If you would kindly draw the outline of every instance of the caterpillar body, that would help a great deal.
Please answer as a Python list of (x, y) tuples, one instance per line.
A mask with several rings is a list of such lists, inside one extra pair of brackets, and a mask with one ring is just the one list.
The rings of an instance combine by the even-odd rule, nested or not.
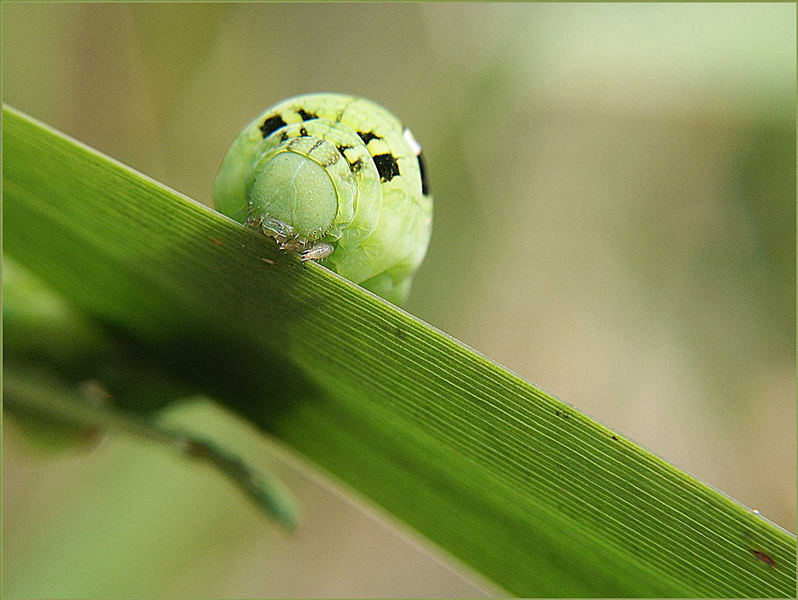
[(311, 94), (290, 98), (266, 110), (241, 131), (229, 148), (214, 181), (214, 201), (218, 211), (265, 234), (285, 250), (300, 253), (303, 260), (319, 260), (344, 277), (393, 302), (403, 303), (409, 291), (412, 278), (426, 252), (431, 232), (432, 202), (420, 145), (394, 115), (368, 99), (338, 94)]

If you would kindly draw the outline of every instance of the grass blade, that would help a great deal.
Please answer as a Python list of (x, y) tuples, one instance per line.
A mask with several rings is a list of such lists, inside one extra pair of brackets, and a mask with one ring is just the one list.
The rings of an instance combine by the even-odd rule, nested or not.
[(104, 327), (159, 358), (164, 367), (187, 377), (233, 409), (511, 593), (523, 596), (644, 596), (795, 597), (795, 537), (427, 325), (317, 265), (276, 254), (267, 241), (217, 213), (7, 107), (4, 111), (4, 249)]

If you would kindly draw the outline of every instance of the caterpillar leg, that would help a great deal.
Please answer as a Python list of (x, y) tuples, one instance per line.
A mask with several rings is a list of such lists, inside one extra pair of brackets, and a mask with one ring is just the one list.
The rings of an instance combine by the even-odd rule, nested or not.
[(329, 256), (333, 253), (334, 247), (330, 244), (326, 242), (318, 242), (309, 248), (301, 252), (301, 261), (312, 260), (320, 260)]

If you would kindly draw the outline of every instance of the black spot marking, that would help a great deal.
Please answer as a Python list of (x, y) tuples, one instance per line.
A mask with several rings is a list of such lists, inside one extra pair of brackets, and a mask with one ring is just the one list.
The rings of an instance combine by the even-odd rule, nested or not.
[(275, 131), (286, 125), (285, 121), (284, 121), (280, 115), (276, 115), (266, 119), (259, 128), (262, 133), (263, 137), (265, 138)]
[(614, 435), (611, 436), (613, 440), (618, 441), (618, 438)]
[(286, 131), (282, 132), (280, 139), (281, 142), (285, 142), (288, 138), (288, 135)]
[(297, 110), (298, 115), (302, 118), (303, 121), (306, 121), (318, 118), (316, 114), (306, 112), (306, 111), (301, 108)]
[(306, 129), (307, 128), (301, 127), (299, 131), (300, 135), (301, 136), (303, 137), (308, 136), (308, 133)]
[(395, 157), (388, 153), (384, 154), (376, 155), (372, 157), (379, 173), (381, 182), (386, 182), (391, 180), (395, 176), (400, 175), (399, 167)]
[(364, 144), (368, 145), (369, 142), (374, 139), (383, 139), (379, 136), (378, 136), (372, 132), (357, 132), (359, 137), (363, 140)]
[(423, 158), (423, 153), (419, 153), (418, 157), (418, 161), (423, 195), (430, 195), (430, 189), (426, 167)]
[(354, 147), (353, 146), (341, 144), (336, 146), (337, 149), (340, 156), (346, 160), (352, 173), (358, 172), (363, 165), (359, 159), (354, 162), (350, 161), (346, 156), (345, 151)]

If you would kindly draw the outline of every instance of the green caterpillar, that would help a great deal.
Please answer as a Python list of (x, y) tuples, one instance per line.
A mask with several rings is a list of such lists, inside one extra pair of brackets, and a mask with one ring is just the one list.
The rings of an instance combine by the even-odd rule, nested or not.
[(229, 148), (214, 182), (214, 199), (217, 210), (275, 240), (281, 249), (299, 253), (302, 259), (323, 260), (325, 265), (348, 279), (393, 302), (402, 303), (407, 296), (414, 273), (426, 253), (431, 231), (432, 201), (420, 147), (411, 134), (391, 113), (367, 99), (339, 94), (313, 94), (293, 97), (268, 109), (241, 131)]

